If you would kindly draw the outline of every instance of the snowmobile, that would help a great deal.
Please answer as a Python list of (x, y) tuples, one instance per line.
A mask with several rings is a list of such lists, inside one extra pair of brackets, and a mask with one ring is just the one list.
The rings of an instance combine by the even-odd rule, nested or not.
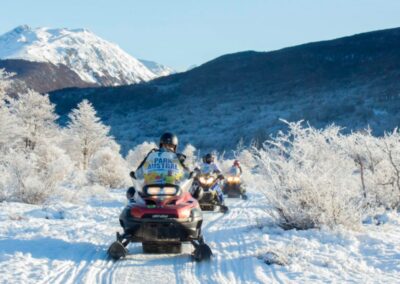
[[(209, 260), (212, 256), (212, 252), (210, 248), (205, 242), (201, 231), (203, 218), (201, 210), (198, 202), (185, 188), (170, 184), (163, 185), (146, 185), (140, 193), (141, 198), (139, 202), (132, 199), (133, 193), (136, 190), (132, 187), (128, 190), (127, 195), (130, 200), (129, 204), (125, 207), (119, 217), (119, 221), (124, 231), (121, 235), (117, 231), (116, 240), (108, 249), (109, 256), (116, 260), (125, 257), (128, 252), (127, 247), (130, 242), (141, 242), (144, 253), (181, 253), (182, 247), (182, 243), (189, 242), (194, 246), (194, 251), (192, 255), (195, 261)], [(189, 187), (192, 182), (187, 182)]]
[(218, 178), (213, 175), (207, 174), (201, 174), (196, 177), (194, 183), (192, 191), (195, 198), (199, 201), (200, 207), (203, 211), (219, 211), (225, 214), (228, 210), (228, 207), (223, 204), (219, 201), (218, 195), (216, 191), (211, 189), (215, 186), (217, 186)]
[(223, 193), (229, 197), (230, 198), (237, 198), (241, 197), (242, 199), (247, 200), (246, 190), (245, 189), (242, 184), (241, 179), (239, 176), (230, 176), (226, 177), (225, 182), (223, 186)]

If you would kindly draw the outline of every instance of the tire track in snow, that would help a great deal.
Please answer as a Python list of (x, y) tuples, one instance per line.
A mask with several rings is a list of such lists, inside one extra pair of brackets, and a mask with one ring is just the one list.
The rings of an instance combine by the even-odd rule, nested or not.
[[(101, 251), (88, 251), (80, 257), (81, 261), (69, 262), (58, 267), (43, 283), (157, 283), (263, 283), (254, 276), (254, 269), (258, 261), (251, 252), (255, 247), (254, 242), (247, 233), (249, 226), (254, 218), (252, 206), (256, 204), (250, 199), (246, 201), (239, 199), (227, 199), (227, 204), (230, 209), (226, 214), (211, 212), (204, 212), (203, 231), (206, 243), (210, 245), (214, 255), (210, 262), (194, 262), (191, 258), (193, 247), (188, 244), (183, 245), (183, 254), (144, 254), (140, 244), (132, 244), (128, 245), (129, 253), (126, 259), (115, 262), (106, 258), (106, 248)], [(106, 246), (113, 240), (106, 240)]]
[(252, 242), (247, 235), (252, 217), (248, 209), (251, 201), (246, 201), (239, 199), (228, 199), (227, 203), (230, 209), (227, 214), (213, 213), (206, 213), (206, 222), (204, 227), (206, 240), (210, 245), (214, 253), (213, 259), (208, 263), (201, 263), (196, 266), (194, 270), (199, 282), (204, 283), (263, 283), (256, 280), (253, 270), (257, 260), (249, 249), (248, 244)]

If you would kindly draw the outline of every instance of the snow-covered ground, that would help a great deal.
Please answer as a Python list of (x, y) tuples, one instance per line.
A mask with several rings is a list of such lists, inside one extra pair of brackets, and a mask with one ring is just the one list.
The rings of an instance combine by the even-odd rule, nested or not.
[[(88, 198), (85, 202), (74, 204), (62, 202), (41, 206), (4, 202), (0, 204), (0, 283), (217, 283), (294, 283), (317, 282), (398, 283), (400, 278), (400, 216), (396, 213), (387, 214), (380, 219), (381, 225), (367, 224), (358, 232), (339, 229), (332, 231), (328, 229), (299, 231), (293, 230), (285, 231), (273, 225), (265, 211), (266, 205), (263, 195), (249, 187), (249, 200), (229, 199), (228, 203), (230, 210), (227, 214), (215, 213), (205, 213), (204, 235), (215, 254), (211, 262), (199, 263), (193, 262), (190, 257), (192, 246), (186, 245), (182, 255), (144, 255), (139, 244), (131, 244), (129, 248), (130, 254), (127, 259), (116, 262), (108, 259), (106, 253), (107, 247), (115, 239), (115, 232), (119, 229), (118, 216), (125, 203), (124, 190), (114, 190), (102, 196)], [(275, 258), (286, 265), (268, 265), (264, 262)]]

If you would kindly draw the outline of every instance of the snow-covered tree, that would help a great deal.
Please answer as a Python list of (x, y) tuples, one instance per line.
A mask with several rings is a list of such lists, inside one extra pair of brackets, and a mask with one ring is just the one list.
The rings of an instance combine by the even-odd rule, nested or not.
[(96, 152), (105, 147), (114, 147), (115, 145), (113, 138), (109, 134), (110, 128), (102, 123), (91, 103), (84, 99), (69, 115), (70, 121), (68, 125), (68, 133), (70, 138), (69, 143), (69, 152), (73, 159), (77, 162), (79, 167), (84, 170), (87, 170), (91, 160), (96, 153)]
[[(383, 158), (381, 163), (376, 166), (376, 175), (379, 179), (376, 183), (376, 193), (380, 198), (383, 204), (384, 205), (389, 208), (400, 208), (400, 132), (397, 128), (393, 132), (389, 133), (385, 133), (384, 137), (379, 138), (379, 146), (378, 146), (383, 154)], [(382, 199), (386, 196), (385, 200)]]
[(9, 79), (14, 75), (13, 73), (9, 73), (4, 70), (5, 69), (0, 69), (0, 100), (3, 100), (5, 95), (6, 95), (6, 91), (10, 84), (11, 83)]
[(55, 122), (58, 117), (55, 113), (55, 105), (50, 102), (48, 95), (42, 95), (32, 90), (28, 90), (27, 93), (18, 95), (17, 99), (11, 100), (9, 108), (11, 112), (16, 118), (16, 123), (14, 123), (14, 127), (18, 127), (18, 132), (23, 143), (22, 148), (33, 150), (39, 142), (48, 139), (52, 139), (57, 137), (56, 133), (58, 128)]
[(4, 153), (7, 147), (12, 146), (10, 145), (14, 140), (14, 135), (16, 134), (15, 123), (15, 118), (10, 112), (8, 106), (5, 101), (6, 89), (9, 83), (8, 79), (12, 76), (8, 73), (7, 73), (2, 69), (0, 69), (0, 152)]
[(183, 154), (187, 157), (186, 158), (185, 164), (190, 168), (194, 167), (197, 159), (196, 154), (196, 149), (193, 145), (189, 144), (187, 144), (184, 149), (182, 153)]

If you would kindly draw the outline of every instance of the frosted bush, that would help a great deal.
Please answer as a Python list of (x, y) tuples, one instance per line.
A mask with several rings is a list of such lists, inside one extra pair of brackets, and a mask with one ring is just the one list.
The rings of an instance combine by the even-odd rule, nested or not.
[(289, 123), (289, 130), (287, 134), (279, 133), (277, 137), (265, 143), (263, 149), (255, 150), (254, 155), (263, 178), (260, 188), (268, 199), (271, 205), (270, 213), (277, 217), (278, 222), (282, 227), (304, 229), (326, 225), (330, 226), (343, 225), (353, 228), (358, 226), (361, 222), (363, 212), (362, 205), (362, 191), (358, 176), (353, 174), (355, 167), (353, 159), (342, 150), (338, 142), (342, 138), (339, 127), (331, 126), (323, 130), (318, 130), (311, 127), (303, 128), (300, 123)]
[(196, 163), (197, 162), (196, 149), (193, 145), (189, 144), (188, 145), (187, 144), (182, 152), (186, 157), (185, 164), (186, 165), (190, 168), (194, 167), (194, 166)]
[(382, 157), (379, 163), (371, 170), (374, 174), (374, 184), (376, 184), (374, 192), (376, 201), (380, 203), (387, 208), (395, 209), (400, 207), (400, 133), (397, 129), (391, 133), (386, 133), (383, 138), (378, 138), (378, 147), (381, 151)]
[(400, 199), (400, 186), (398, 173), (400, 173), (400, 141), (399, 132), (396, 130), (390, 133), (386, 133), (383, 137), (375, 137), (371, 135), (371, 132), (368, 128), (367, 130), (351, 134), (343, 138), (341, 142), (341, 146), (346, 153), (353, 159), (355, 166), (355, 174), (359, 177), (359, 181), (361, 185), (362, 191), (365, 201), (365, 206), (372, 207), (384, 207), (390, 209), (399, 207)]
[(34, 204), (38, 204), (44, 202), (49, 195), (52, 188), (48, 187), (45, 180), (42, 179), (37, 170), (36, 164), (37, 156), (31, 153), (26, 155), (19, 153), (21, 154), (14, 154), (12, 158), (8, 156), (7, 166), (6, 168), (10, 177), (6, 185), (6, 192), (4, 193), (7, 200), (17, 201)]
[(242, 167), (244, 167), (248, 169), (252, 169), (253, 168), (257, 165), (256, 160), (253, 155), (251, 151), (247, 149), (243, 149), (243, 150), (236, 154), (235, 158), (241, 163)]
[(142, 161), (146, 156), (152, 149), (157, 148), (157, 145), (153, 142), (145, 142), (143, 143), (138, 145), (134, 148), (131, 150), (129, 150), (126, 160), (130, 169), (132, 170), (136, 170), (136, 169), (140, 164)]
[(98, 184), (106, 187), (113, 188), (118, 188), (127, 187), (131, 182), (129, 176), (129, 171), (128, 166), (125, 160), (121, 157), (119, 153), (109, 148), (104, 148), (96, 153), (91, 162), (88, 173), (88, 177), (89, 181), (93, 184)]
[(51, 144), (43, 144), (35, 147), (35, 151), (15, 151), (11, 150), (7, 156), (3, 156), (3, 163), (1, 168), (2, 174), (2, 199), (17, 201), (36, 204), (45, 202), (51, 195), (55, 195), (59, 186), (71, 173), (73, 168), (70, 160), (63, 150)]

